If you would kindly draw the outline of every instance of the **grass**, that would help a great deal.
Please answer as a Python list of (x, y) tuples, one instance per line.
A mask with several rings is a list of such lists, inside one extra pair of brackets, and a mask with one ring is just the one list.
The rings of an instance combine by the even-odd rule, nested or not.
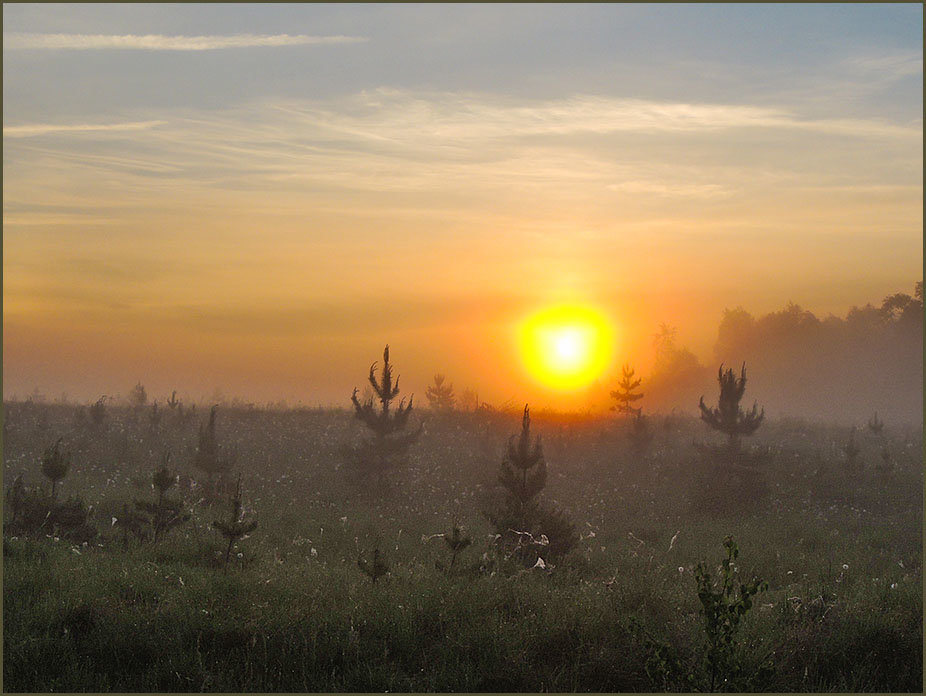
[[(345, 411), (219, 410), (219, 442), (238, 447), (247, 510), (260, 521), (255, 533), (237, 543), (227, 575), (222, 574), (224, 539), (209, 525), (227, 515), (227, 504), (199, 502), (195, 490), (185, 494), (192, 519), (155, 544), (132, 543), (126, 552), (111, 520), (127, 501), (152, 497), (146, 484), (168, 446), (180, 464), (191, 461), (196, 428), (167, 422), (157, 434), (114, 408), (101, 432), (73, 424), (73, 407), (7, 403), (4, 430), (4, 480), (24, 472), (27, 485), (40, 485), (40, 452), (61, 435), (74, 460), (58, 496), (82, 495), (102, 535), (84, 547), (54, 535), (4, 537), (4, 691), (431, 692), (652, 691), (706, 689), (705, 640), (693, 573), (698, 561), (717, 566), (728, 533), (738, 541), (740, 572), (770, 583), (740, 627), (738, 655), (744, 678), (721, 689), (769, 691), (922, 691), (922, 431), (888, 433), (897, 462), (890, 476), (873, 471), (880, 444), (860, 433), (862, 472), (842, 473), (838, 449), (847, 434), (841, 429), (784, 420), (765, 424), (752, 440), (766, 454), (762, 466), (770, 491), (764, 501), (719, 516), (693, 509), (698, 458), (691, 442), (714, 440), (696, 420), (678, 420), (669, 430), (658, 426), (652, 449), (642, 460), (631, 457), (627, 431), (615, 421), (533, 414), (532, 427), (543, 436), (550, 474), (544, 496), (569, 512), (583, 540), (553, 571), (490, 572), (492, 530), (484, 518), (507, 437), (518, 431), (520, 414), (464, 414), (430, 418), (404, 472), (387, 495), (366, 500), (343, 482), (338, 447), (359, 428)], [(427, 536), (448, 531), (456, 521), (473, 539), (450, 575), (434, 566), (449, 559), (444, 541)], [(392, 570), (374, 586), (356, 565), (359, 554), (370, 556), (378, 545)]]

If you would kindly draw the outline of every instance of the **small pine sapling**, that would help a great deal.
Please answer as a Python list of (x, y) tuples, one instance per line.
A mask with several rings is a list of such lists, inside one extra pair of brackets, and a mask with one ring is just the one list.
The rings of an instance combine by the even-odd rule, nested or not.
[(41, 467), (43, 475), (51, 481), (51, 499), (56, 501), (56, 485), (65, 478), (68, 472), (71, 463), (70, 456), (70, 452), (62, 452), (58, 449), (63, 438), (59, 438), (52, 447), (46, 449), (43, 454)]
[(868, 422), (868, 427), (871, 432), (880, 437), (882, 433), (884, 427), (884, 423), (881, 419), (880, 421), (877, 412), (875, 412), (872, 418)]
[(167, 452), (165, 455), (162, 468), (154, 473), (152, 480), (153, 486), (158, 492), (158, 498), (156, 502), (139, 501), (135, 502), (137, 508), (150, 515), (149, 522), (153, 531), (153, 540), (155, 544), (164, 533), (190, 519), (190, 514), (181, 512), (181, 502), (168, 499), (167, 492), (176, 483), (177, 477), (167, 469), (171, 453)]
[(628, 365), (622, 366), (622, 378), (618, 385), (618, 389), (610, 392), (610, 396), (617, 401), (617, 404), (611, 407), (611, 410), (629, 415), (633, 415), (641, 413), (641, 409), (634, 408), (631, 404), (643, 398), (644, 393), (636, 393), (636, 389), (642, 384), (640, 378), (634, 380), (635, 370)]
[(145, 406), (147, 402), (147, 393), (145, 388), (139, 381), (129, 394), (129, 401), (133, 409), (139, 409)]
[(47, 519), (57, 533), (71, 541), (77, 543), (89, 542), (97, 536), (97, 529), (89, 523), (91, 510), (86, 506), (80, 497), (70, 497), (66, 502), (53, 505), (48, 515)]
[(91, 422), (95, 427), (100, 428), (104, 423), (106, 414), (105, 401), (107, 397), (103, 394), (95, 403), (89, 407), (89, 413)]
[(522, 420), (522, 427), (520, 435), (512, 436), (509, 440), (507, 450), (501, 466), (498, 481), (507, 491), (507, 503), (509, 511), (514, 514), (516, 524), (522, 529), (528, 526), (531, 515), (533, 501), (546, 485), (547, 471), (540, 436), (531, 441), (529, 406), (525, 405)]
[(378, 579), (383, 576), (389, 571), (389, 567), (382, 558), (378, 545), (374, 550), (373, 558), (372, 562), (369, 562), (361, 556), (358, 559), (358, 567), (367, 575), (371, 578), (373, 585)]
[(718, 380), (720, 387), (719, 407), (711, 408), (705, 405), (702, 395), (699, 404), (702, 420), (714, 429), (728, 435), (730, 450), (738, 451), (741, 437), (753, 434), (761, 424), (764, 418), (764, 408), (760, 414), (756, 402), (747, 413), (740, 409), (739, 404), (744, 394), (746, 383), (745, 362), (741, 370), (741, 375), (738, 379), (731, 368), (724, 373), (722, 363), (718, 372)]
[(393, 410), (392, 403), (400, 393), (398, 376), (393, 382), (393, 367), (389, 361), (389, 345), (384, 348), (381, 376), (377, 379), (376, 372), (377, 362), (371, 365), (368, 380), (380, 404), (378, 410), (374, 405), (374, 395), (362, 401), (358, 397), (358, 389), (354, 389), (351, 398), (356, 417), (372, 432), (372, 438), (366, 439), (356, 448), (345, 447), (343, 451), (348, 458), (348, 464), (359, 483), (366, 483), (373, 478), (384, 488), (387, 475), (404, 461), (409, 447), (420, 437), (421, 427), (415, 432), (405, 432), (413, 406), (413, 396), (406, 405), (404, 397)]
[(427, 387), (426, 395), (431, 409), (437, 411), (443, 412), (452, 411), (455, 405), (455, 397), (452, 384), (445, 384), (445, 376), (441, 374), (434, 375), (434, 385)]
[(157, 399), (152, 404), (148, 419), (149, 421), (149, 427), (152, 432), (157, 432), (160, 427), (162, 413), (159, 409)]
[(113, 518), (113, 525), (119, 528), (122, 532), (122, 536), (123, 550), (127, 550), (129, 545), (129, 533), (142, 542), (147, 541), (149, 537), (148, 530), (151, 523), (149, 519), (143, 515), (141, 515), (130, 509), (127, 503), (123, 503), (121, 515)]
[(181, 402), (176, 398), (176, 390), (173, 390), (171, 396), (166, 402), (167, 405), (172, 411), (176, 409)]
[(216, 495), (218, 484), (217, 480), (230, 470), (233, 463), (232, 457), (222, 456), (216, 436), (216, 420), (217, 404), (211, 408), (209, 419), (206, 425), (200, 427), (197, 449), (193, 464), (197, 468), (207, 474), (207, 483), (205, 492), (210, 498)]
[(704, 620), (704, 627), (707, 641), (706, 662), (710, 680), (709, 690), (713, 692), (715, 687), (723, 683), (733, 686), (730, 682), (737, 677), (742, 676), (738, 659), (736, 636), (740, 622), (753, 606), (753, 596), (768, 589), (768, 582), (754, 578), (749, 582), (742, 582), (734, 563), (738, 556), (738, 548), (732, 537), (728, 536), (723, 543), (727, 553), (720, 566), (720, 586), (716, 587), (711, 574), (707, 571), (703, 562), (697, 565), (695, 575), (698, 596), (701, 603), (700, 613)]
[(885, 443), (881, 448), (880, 455), (881, 461), (875, 465), (875, 468), (880, 474), (885, 475), (893, 471), (894, 465), (893, 459), (890, 450)]
[(11, 520), (14, 524), (19, 521), (25, 511), (28, 495), (24, 482), (22, 474), (17, 475), (5, 494), (6, 508), (10, 511), (12, 516)]
[(568, 553), (579, 540), (573, 525), (563, 512), (552, 506), (538, 503), (538, 496), (545, 487), (547, 479), (547, 468), (540, 437), (531, 438), (529, 408), (525, 404), (521, 433), (510, 438), (500, 469), (498, 481), (506, 490), (504, 506), (500, 512), (490, 512), (485, 514), (495, 527), (503, 545), (514, 548), (513, 554), (529, 565), (536, 563), (538, 548), (543, 547), (546, 553), (556, 556)]
[(471, 545), (472, 541), (470, 537), (464, 533), (463, 529), (459, 525), (453, 524), (451, 532), (438, 535), (442, 536), (452, 555), (449, 566), (444, 566), (442, 562), (438, 561), (435, 564), (438, 569), (446, 571), (449, 574), (452, 570), (459, 554), (465, 549)]
[(637, 409), (634, 414), (630, 436), (631, 445), (635, 455), (639, 456), (645, 453), (653, 439), (654, 435), (650, 427), (646, 417), (642, 416), (642, 409)]
[(233, 546), (237, 541), (241, 540), (256, 529), (258, 525), (257, 520), (244, 521), (242, 514), (241, 479), (241, 474), (239, 474), (234, 497), (231, 500), (229, 521), (214, 521), (213, 525), (228, 541), (223, 568), (223, 572), (227, 572), (228, 563)]
[(854, 470), (857, 466), (857, 458), (861, 451), (855, 440), (857, 429), (854, 425), (849, 434), (849, 439), (843, 447), (843, 452), (845, 455), (845, 469)]

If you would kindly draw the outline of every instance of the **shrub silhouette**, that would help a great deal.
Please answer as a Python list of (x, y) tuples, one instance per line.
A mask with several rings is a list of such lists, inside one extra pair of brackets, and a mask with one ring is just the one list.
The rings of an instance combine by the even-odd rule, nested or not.
[(368, 380), (380, 404), (378, 409), (374, 404), (374, 396), (362, 401), (357, 397), (358, 389), (354, 389), (351, 398), (356, 417), (371, 431), (372, 437), (364, 439), (358, 447), (345, 447), (342, 451), (347, 459), (349, 472), (358, 484), (368, 484), (374, 479), (381, 490), (385, 487), (387, 476), (404, 462), (409, 448), (419, 437), (421, 430), (405, 432), (413, 406), (413, 396), (406, 405), (404, 397), (393, 410), (392, 403), (400, 393), (398, 376), (393, 382), (393, 367), (389, 361), (389, 345), (384, 348), (382, 370), (378, 380), (376, 374), (377, 362), (371, 365)]
[(732, 450), (738, 449), (741, 437), (751, 435), (760, 425), (764, 418), (764, 408), (760, 414), (756, 402), (750, 411), (746, 412), (740, 409), (739, 404), (745, 392), (746, 381), (745, 362), (738, 379), (731, 368), (724, 372), (722, 363), (718, 371), (718, 380), (720, 387), (718, 407), (710, 408), (705, 405), (702, 396), (699, 403), (701, 419), (714, 429), (726, 434), (729, 439), (729, 445)]

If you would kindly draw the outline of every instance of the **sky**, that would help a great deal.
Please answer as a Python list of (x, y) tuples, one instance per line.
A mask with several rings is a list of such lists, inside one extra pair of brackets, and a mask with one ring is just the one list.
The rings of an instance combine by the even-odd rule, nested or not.
[(561, 301), (591, 305), (614, 322), (613, 373), (630, 361), (645, 374), (652, 361), (651, 338), (662, 322), (677, 328), (678, 341), (709, 363), (722, 311), (739, 305), (757, 315), (795, 302), (821, 316), (911, 289), (923, 273), (923, 10), (920, 4), (694, 5), (72, 4), (3, 5), (3, 396), (39, 392), (83, 401), (127, 392), (141, 381), (154, 399), (168, 394), (345, 406), (387, 342), (406, 394), (422, 395), (435, 372), (487, 399), (579, 409), (584, 395), (553, 392), (528, 372), (518, 352), (516, 326), (526, 315)]

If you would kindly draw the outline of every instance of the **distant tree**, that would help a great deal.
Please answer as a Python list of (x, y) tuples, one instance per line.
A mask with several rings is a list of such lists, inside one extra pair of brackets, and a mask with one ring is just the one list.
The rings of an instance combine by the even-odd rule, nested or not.
[(51, 484), (51, 496), (52, 500), (56, 499), (56, 485), (65, 478), (68, 472), (71, 463), (70, 456), (70, 452), (61, 452), (59, 448), (62, 438), (59, 438), (52, 447), (47, 448), (43, 453), (41, 470), (44, 476), (50, 480)]
[(420, 436), (421, 430), (405, 432), (413, 406), (413, 396), (406, 405), (404, 397), (394, 409), (393, 402), (400, 392), (398, 376), (393, 381), (393, 367), (389, 361), (389, 345), (384, 348), (382, 369), (379, 379), (376, 375), (377, 363), (371, 364), (368, 381), (379, 402), (378, 409), (374, 404), (373, 394), (362, 401), (357, 397), (358, 389), (354, 389), (351, 400), (355, 410), (355, 415), (371, 432), (372, 436), (363, 440), (358, 447), (344, 447), (350, 471), (358, 483), (367, 483), (374, 478), (381, 487), (385, 486), (387, 476), (404, 462), (409, 448)]
[(426, 393), (427, 398), (431, 409), (438, 411), (449, 411), (453, 410), (455, 403), (455, 398), (452, 384), (445, 385), (445, 376), (437, 373), (434, 377), (434, 385), (428, 387)]
[(172, 410), (176, 409), (180, 405), (180, 401), (176, 399), (176, 390), (173, 390), (171, 396), (166, 402), (168, 407)]
[(478, 393), (476, 391), (469, 389), (464, 389), (460, 396), (460, 402), (459, 404), (462, 411), (475, 411), (478, 409), (479, 405)]
[(675, 348), (675, 340), (677, 336), (677, 329), (663, 322), (660, 324), (658, 332), (653, 335), (653, 346), (656, 351), (658, 359), (661, 354), (668, 352), (672, 352)]
[(230, 502), (230, 515), (228, 521), (214, 521), (213, 525), (228, 541), (224, 562), (223, 571), (227, 571), (227, 567), (233, 545), (255, 530), (258, 525), (256, 520), (247, 521), (243, 520), (242, 509), (241, 477), (239, 473), (234, 496)]
[(745, 391), (746, 382), (745, 363), (741, 370), (741, 375), (738, 379), (731, 368), (724, 373), (722, 363), (717, 373), (720, 390), (718, 407), (710, 408), (704, 404), (702, 395), (699, 404), (702, 420), (712, 428), (728, 435), (730, 448), (734, 450), (738, 449), (741, 436), (751, 435), (760, 425), (764, 417), (764, 408), (760, 414), (755, 403), (750, 411), (745, 412), (738, 407)]
[(140, 408), (145, 406), (147, 402), (147, 393), (144, 386), (139, 381), (129, 394), (129, 403), (134, 408)]
[(641, 378), (634, 380), (635, 370), (628, 365), (622, 366), (622, 378), (618, 385), (617, 390), (611, 391), (610, 396), (617, 401), (616, 405), (611, 407), (611, 410), (630, 415), (640, 414), (642, 410), (632, 407), (633, 403), (643, 398), (644, 394), (635, 392), (641, 386)]

